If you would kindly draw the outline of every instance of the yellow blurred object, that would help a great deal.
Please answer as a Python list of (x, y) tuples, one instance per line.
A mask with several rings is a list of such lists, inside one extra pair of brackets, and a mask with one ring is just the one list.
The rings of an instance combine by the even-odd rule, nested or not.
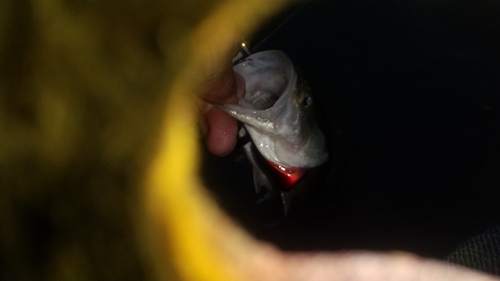
[(177, 273), (182, 280), (246, 280), (245, 268), (249, 259), (255, 251), (256, 242), (232, 223), (216, 206), (205, 190), (201, 187), (198, 175), (198, 143), (195, 128), (198, 117), (197, 108), (193, 100), (201, 89), (196, 86), (214, 70), (214, 62), (223, 61), (241, 35), (251, 33), (258, 23), (275, 13), (286, 2), (281, 0), (272, 1), (266, 0), (252, 1), (227, 1), (214, 10), (196, 29), (191, 39), (192, 50), (189, 54), (187, 63), (177, 76), (170, 91), (159, 149), (152, 164), (147, 184), (146, 204), (151, 215), (163, 231), (162, 235), (165, 239), (165, 252), (171, 251), (171, 256)]
[(0, 279), (20, 280), (141, 280), (146, 278), (164, 280), (244, 280), (243, 272), (255, 242), (233, 224), (216, 206), (198, 179), (198, 138), (195, 134), (198, 113), (194, 100), (201, 89), (200, 83), (219, 64), (241, 36), (249, 36), (259, 23), (274, 14), (287, 1), (273, 0), (122, 1), (26, 1), (0, 0), (0, 149), (0, 248), (4, 257), (0, 265)]
[(255, 28), (288, 2), (284, 0), (212, 0), (126, 1), (2, 0), (0, 4), (0, 219), (0, 280), (182, 280), (186, 281), (221, 280), (271, 280), (500, 280), (439, 262), (406, 255), (362, 252), (286, 253), (249, 236), (217, 207), (198, 177), (199, 152), (196, 128), (198, 109), (194, 101), (202, 90), (202, 81), (227, 60), (228, 52), (241, 37), (249, 37)]

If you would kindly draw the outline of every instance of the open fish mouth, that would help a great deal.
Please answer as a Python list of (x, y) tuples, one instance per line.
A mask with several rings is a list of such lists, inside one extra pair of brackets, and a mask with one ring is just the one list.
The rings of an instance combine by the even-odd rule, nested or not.
[(328, 160), (327, 146), (325, 136), (316, 122), (316, 110), (310, 88), (305, 81), (297, 72), (291, 60), (282, 51), (266, 51), (250, 55), (234, 66), (233, 70), (242, 76), (245, 84), (245, 94), (239, 98), (239, 104), (224, 104), (221, 108), (244, 124), (246, 130), (252, 141), (244, 146), (246, 154), (254, 169), (254, 183), (257, 192), (263, 186), (275, 194), (281, 194), (286, 212), (290, 201), (289, 192), (308, 175), (309, 170), (319, 166)]
[(239, 104), (226, 104), (222, 106), (225, 111), (243, 123), (253, 141), (264, 158), (277, 165), (287, 168), (299, 167), (304, 168), (310, 168), (315, 167), (328, 160), (325, 137), (316, 123), (315, 116), (315, 109), (309, 88), (303, 79), (298, 76), (291, 61), (282, 51), (265, 51), (250, 56), (232, 68), (243, 77), (245, 82), (245, 93), (239, 100)]

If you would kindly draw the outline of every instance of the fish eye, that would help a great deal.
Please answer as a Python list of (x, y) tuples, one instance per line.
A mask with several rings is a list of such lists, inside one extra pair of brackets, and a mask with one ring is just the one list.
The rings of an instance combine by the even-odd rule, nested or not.
[(302, 101), (303, 105), (307, 107), (311, 105), (313, 102), (313, 101), (312, 97), (308, 96), (306, 96)]

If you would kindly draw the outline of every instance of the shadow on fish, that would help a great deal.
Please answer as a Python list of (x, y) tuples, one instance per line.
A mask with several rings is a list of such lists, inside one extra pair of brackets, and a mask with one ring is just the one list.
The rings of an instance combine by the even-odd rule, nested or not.
[[(315, 186), (322, 180), (328, 170), (329, 155), (325, 130), (329, 126), (319, 126), (320, 110), (313, 97), (309, 86), (303, 77), (296, 69), (287, 55), (280, 51), (265, 51), (246, 56), (244, 52), (240, 52), (238, 61), (232, 69), (243, 77), (245, 84), (245, 93), (239, 100), (239, 104), (225, 104), (220, 108), (244, 124), (239, 134), (245, 153), (253, 168), (253, 179), (256, 192), (260, 194), (263, 190), (266, 195), (261, 201), (280, 197), (286, 216), (292, 206), (300, 203), (311, 190)], [(248, 54), (248, 49), (242, 49)]]

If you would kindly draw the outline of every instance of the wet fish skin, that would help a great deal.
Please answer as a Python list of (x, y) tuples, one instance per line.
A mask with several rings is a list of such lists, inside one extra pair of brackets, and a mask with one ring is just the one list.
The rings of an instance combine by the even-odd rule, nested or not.
[(253, 148), (247, 145), (245, 151), (254, 169), (254, 182), (257, 192), (261, 185), (266, 187), (271, 193), (280, 194), (287, 212), (293, 194), (301, 193), (307, 189), (307, 174), (315, 174), (314, 170), (328, 161), (327, 141), (324, 134), (317, 123), (317, 109), (310, 88), (304, 78), (298, 74), (290, 59), (282, 51), (268, 51), (253, 54), (232, 68), (245, 79), (245, 94), (238, 105), (228, 104), (221, 106), (225, 111), (243, 123), (253, 143)]
[[(235, 66), (234, 70), (242, 75), (245, 80), (246, 95), (267, 94), (271, 91), (276, 91), (272, 93), (279, 97), (272, 107), (262, 109), (254, 107), (243, 98), (238, 106), (227, 104), (222, 107), (225, 111), (243, 123), (260, 152), (265, 158), (276, 164), (286, 167), (298, 167), (309, 168), (317, 166), (328, 159), (325, 137), (317, 125), (315, 118), (315, 106), (311, 91), (304, 79), (298, 76), (293, 65), (286, 55), (279, 51), (267, 51), (252, 55), (245, 61)], [(248, 66), (259, 58), (270, 54), (275, 55), (274, 61), (266, 61), (266, 65)], [(281, 68), (266, 74), (262, 67), (278, 67), (277, 64), (282, 64)], [(251, 68), (249, 72), (245, 72), (244, 67)], [(284, 82), (287, 82), (286, 87), (281, 86)], [(284, 81), (283, 76), (289, 80)]]

